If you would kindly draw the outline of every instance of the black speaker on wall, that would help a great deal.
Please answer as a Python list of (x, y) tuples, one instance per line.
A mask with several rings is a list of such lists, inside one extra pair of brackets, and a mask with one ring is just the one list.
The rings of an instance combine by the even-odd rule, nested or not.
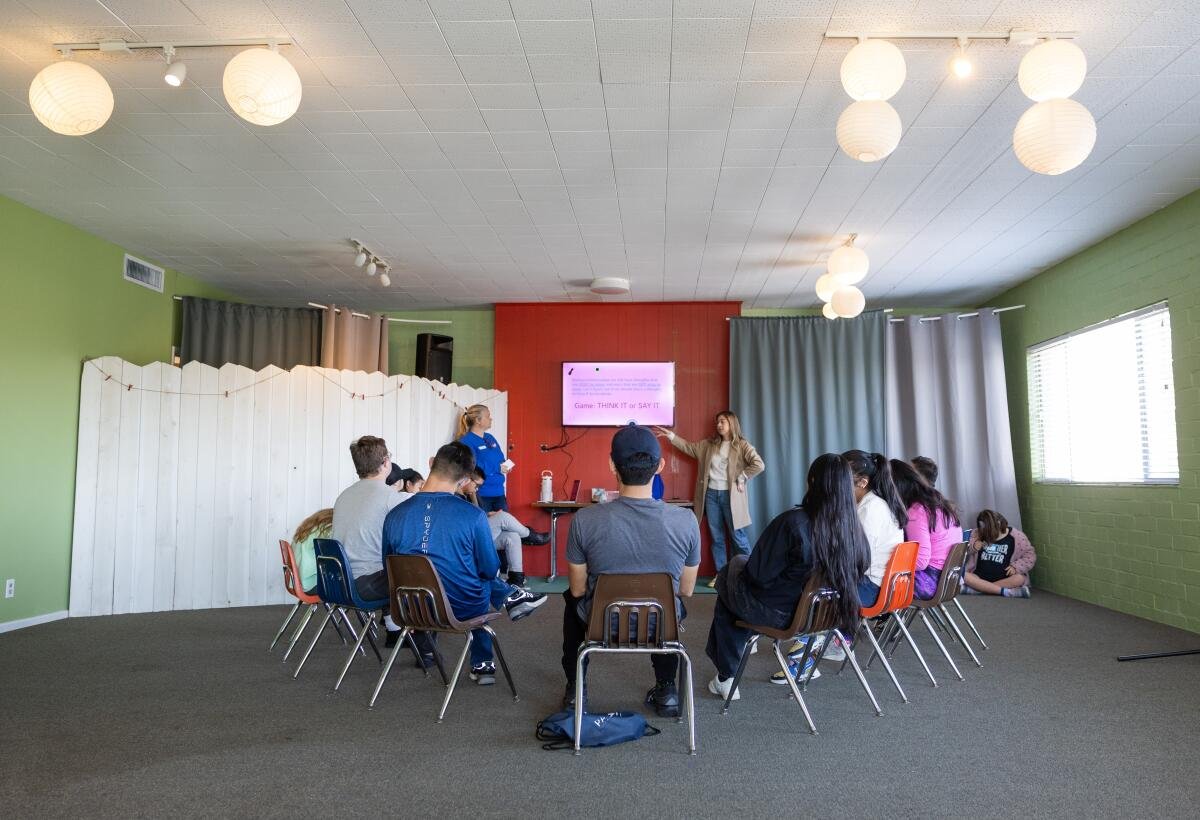
[(417, 335), (417, 349), (415, 375), (431, 380), (437, 380), (447, 385), (451, 382), (453, 351), (453, 337), (429, 333), (422, 333)]

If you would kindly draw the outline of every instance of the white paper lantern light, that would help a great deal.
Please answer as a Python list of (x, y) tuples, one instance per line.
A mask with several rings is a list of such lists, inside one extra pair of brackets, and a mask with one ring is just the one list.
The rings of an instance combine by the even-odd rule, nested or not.
[(861, 314), (865, 307), (865, 296), (859, 288), (851, 285), (840, 287), (834, 294), (830, 303), (833, 311), (843, 318), (853, 318)]
[(836, 124), (836, 136), (838, 144), (847, 155), (862, 162), (873, 162), (883, 159), (896, 149), (901, 137), (902, 125), (898, 114), (888, 102), (877, 101), (860, 101), (853, 103), (843, 111)]
[(238, 116), (256, 125), (271, 126), (287, 120), (296, 112), (301, 101), (302, 87), (300, 77), (290, 62), (276, 51), (264, 48), (252, 48), (237, 54), (226, 66), (223, 77), (223, 89), (226, 100)]
[(836, 249), (831, 254), (827, 263), (829, 272), (834, 275), (842, 285), (856, 285), (865, 278), (869, 270), (869, 257), (864, 251), (848, 243)]
[(91, 66), (71, 61), (60, 61), (47, 66), (34, 77), (29, 89), (29, 103), (36, 118), (52, 132), (69, 136), (82, 136), (96, 131), (105, 124), (113, 112), (114, 98), (111, 88), (103, 76)]
[(1014, 129), (1013, 140), (1014, 151), (1019, 161), (1030, 170), (1043, 175), (1058, 175), (1074, 169), (1088, 157), (1096, 143), (1096, 125), (1091, 113), (1081, 104), (1071, 99), (1053, 99), (1035, 104), (1022, 115)]
[(1068, 98), (1080, 88), (1086, 76), (1087, 66), (1086, 56), (1078, 46), (1066, 40), (1049, 40), (1035, 47), (1025, 54), (1019, 65), (1018, 82), (1023, 93), (1035, 102)]
[(830, 303), (825, 303), (822, 308), (822, 315), (827, 319), (834, 320), (840, 317), (838, 315)]
[(816, 295), (824, 302), (829, 302), (832, 298), (835, 291), (844, 285), (839, 281), (837, 277), (828, 272), (819, 277), (815, 285)]
[(888, 100), (898, 92), (906, 79), (906, 65), (902, 52), (888, 40), (868, 39), (858, 44), (848, 52), (841, 65), (840, 76), (844, 89), (854, 100)]

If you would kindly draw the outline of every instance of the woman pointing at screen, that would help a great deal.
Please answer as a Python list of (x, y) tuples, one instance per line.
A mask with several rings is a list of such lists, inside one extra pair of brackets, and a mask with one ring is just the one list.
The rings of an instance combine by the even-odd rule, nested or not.
[(765, 464), (753, 446), (742, 436), (739, 420), (733, 412), (727, 410), (715, 415), (716, 435), (692, 444), (665, 427), (655, 428), (659, 433), (665, 435), (676, 449), (697, 460), (698, 467), (694, 498), (694, 511), (700, 521), (706, 518), (711, 537), (714, 562), (717, 573), (726, 563), (726, 528), (730, 533), (736, 553), (748, 555), (751, 550), (747, 529), (751, 523), (746, 487), (748, 479), (764, 472)]

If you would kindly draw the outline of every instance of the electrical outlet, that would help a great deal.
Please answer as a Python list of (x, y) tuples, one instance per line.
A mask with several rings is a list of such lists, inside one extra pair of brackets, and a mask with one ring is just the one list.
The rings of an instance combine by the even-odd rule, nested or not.
[(15, 579), (8, 579), (5, 584), (5, 598), (13, 598), (15, 594)]

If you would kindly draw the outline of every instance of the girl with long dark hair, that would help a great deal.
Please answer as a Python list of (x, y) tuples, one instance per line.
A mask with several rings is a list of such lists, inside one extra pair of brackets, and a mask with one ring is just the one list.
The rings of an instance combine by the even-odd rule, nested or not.
[(893, 479), (900, 497), (906, 508), (908, 519), (905, 529), (905, 539), (919, 543), (914, 581), (916, 596), (923, 599), (932, 598), (935, 593), (942, 569), (953, 545), (963, 542), (963, 533), (955, 506), (937, 490), (926, 482), (908, 462), (892, 459), (890, 463)]
[(907, 512), (894, 483), (887, 457), (879, 453), (870, 453), (860, 450), (852, 450), (842, 453), (852, 472), (857, 513), (869, 545), (871, 556), (871, 566), (858, 587), (861, 604), (865, 607), (873, 606), (877, 600), (884, 571), (897, 545), (904, 540), (903, 528), (907, 523)]
[[(777, 516), (764, 530), (750, 556), (734, 556), (717, 578), (718, 597), (706, 651), (716, 667), (718, 675), (709, 683), (709, 691), (723, 698), (728, 695), (742, 648), (750, 633), (734, 624), (739, 620), (781, 629), (789, 626), (809, 578), (816, 572), (826, 585), (839, 591), (838, 626), (847, 636), (853, 634), (860, 622), (858, 582), (870, 566), (869, 548), (857, 515), (850, 468), (840, 455), (828, 453), (815, 459), (808, 470), (807, 491), (800, 505)], [(790, 673), (797, 678), (809, 673), (812, 659), (803, 671), (794, 661)]]

